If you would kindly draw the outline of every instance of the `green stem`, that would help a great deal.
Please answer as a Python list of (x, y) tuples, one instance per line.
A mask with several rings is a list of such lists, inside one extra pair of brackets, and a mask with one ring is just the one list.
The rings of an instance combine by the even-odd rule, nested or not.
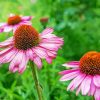
[(33, 77), (34, 79), (36, 88), (38, 95), (39, 100), (43, 100), (42, 97), (42, 90), (40, 85), (39, 82), (37, 75), (37, 73), (33, 62), (31, 60), (30, 62), (30, 66), (32, 70)]
[(92, 100), (95, 100), (94, 96), (93, 95)]

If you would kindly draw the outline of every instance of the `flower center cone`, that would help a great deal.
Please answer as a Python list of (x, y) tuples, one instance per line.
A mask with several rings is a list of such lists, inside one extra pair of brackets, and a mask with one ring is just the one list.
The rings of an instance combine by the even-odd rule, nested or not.
[(13, 16), (12, 16), (8, 18), (8, 24), (11, 25), (15, 25), (21, 22), (21, 17), (17, 15)]
[(22, 25), (20, 26), (16, 29), (16, 30), (14, 34), (14, 43), (16, 48), (22, 50), (26, 50), (35, 46), (39, 43), (39, 35), (37, 31), (35, 30), (36, 29), (29, 25)]
[(100, 76), (100, 53), (93, 51), (91, 52), (89, 52), (84, 55), (83, 56), (80, 60), (80, 68), (81, 72), (86, 73), (84, 74), (95, 75), (99, 74)]

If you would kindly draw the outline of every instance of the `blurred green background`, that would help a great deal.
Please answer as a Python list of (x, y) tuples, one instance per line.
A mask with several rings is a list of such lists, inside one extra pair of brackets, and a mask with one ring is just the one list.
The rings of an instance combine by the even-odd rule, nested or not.
[[(92, 100), (92, 97), (82, 96), (81, 95), (81, 94), (77, 96), (76, 97), (75, 92), (68, 92), (66, 90), (67, 85), (68, 87), (68, 82), (59, 82), (60, 75), (59, 77), (58, 72), (64, 69), (66, 69), (60, 65), (67, 61), (72, 60), (79, 60), (82, 55), (86, 52), (91, 51), (100, 51), (100, 0), (0, 0), (0, 22), (4, 22), (6, 21), (9, 14), (11, 13), (23, 15), (28, 15), (35, 16), (35, 18), (31, 21), (33, 22), (33, 26), (40, 32), (42, 31), (42, 26), (40, 22), (39, 21), (41, 17), (49, 17), (48, 27), (53, 27), (55, 30), (54, 34), (64, 38), (64, 45), (61, 50), (58, 51), (58, 55), (51, 65), (47, 64), (46, 61), (43, 61), (44, 65), (42, 69), (38, 71), (39, 75), (39, 80), (43, 89), (44, 94), (44, 100)], [(9, 64), (3, 64), (5, 65), (1, 65), (0, 72), (0, 100), (38, 100), (37, 97), (36, 91), (34, 86), (34, 82), (32, 76), (31, 70), (28, 66), (26, 71), (21, 75), (17, 73), (10, 73), (8, 70)], [(7, 37), (12, 35), (12, 32), (11, 34), (3, 33), (5, 34), (0, 34), (0, 41), (7, 39)]]

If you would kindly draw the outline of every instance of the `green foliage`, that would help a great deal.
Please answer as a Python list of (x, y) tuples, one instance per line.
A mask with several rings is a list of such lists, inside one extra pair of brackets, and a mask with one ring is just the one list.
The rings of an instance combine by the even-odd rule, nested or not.
[[(40, 32), (42, 31), (42, 27), (39, 21), (41, 17), (45, 17), (45, 16), (50, 18), (49, 21), (48, 26), (50, 27), (54, 27), (55, 31), (54, 34), (55, 34), (64, 38), (64, 45), (61, 50), (59, 50), (57, 58), (53, 61), (52, 65), (48, 65), (45, 60), (44, 62), (43, 60), (44, 65), (42, 69), (38, 71), (39, 75), (39, 79), (44, 93), (44, 100), (91, 100), (91, 97), (81, 96), (82, 95), (76, 96), (74, 92), (67, 92), (66, 89), (67, 85), (68, 87), (68, 82), (59, 82), (60, 75), (59, 77), (58, 72), (64, 69), (61, 65), (62, 64), (69, 60), (79, 60), (82, 55), (86, 52), (91, 51), (89, 50), (95, 51), (99, 51), (100, 49), (100, 7), (100, 0), (0, 0), (0, 14), (1, 14), (0, 18), (0, 22), (4, 22), (7, 20), (7, 16), (11, 13), (19, 14), (24, 15), (31, 15), (36, 17), (31, 21), (33, 22), (33, 26)], [(8, 68), (9, 64), (5, 64), (1, 66), (0, 71), (0, 100), (38, 100), (37, 98), (37, 94), (34, 86), (34, 82), (32, 77), (31, 70), (29, 66), (27, 66), (27, 70), (21, 75), (17, 73), (13, 74), (9, 72), (8, 73)], [(3, 33), (5, 34), (0, 34), (0, 41), (4, 40), (8, 37), (12, 35), (12, 32), (11, 34)]]

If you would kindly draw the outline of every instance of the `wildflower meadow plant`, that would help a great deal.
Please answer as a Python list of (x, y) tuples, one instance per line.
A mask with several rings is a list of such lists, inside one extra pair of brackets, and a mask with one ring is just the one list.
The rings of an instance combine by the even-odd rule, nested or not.
[(0, 52), (0, 64), (5, 63), (9, 63), (10, 61), (9, 69), (10, 71), (14, 73), (14, 72), (18, 71), (20, 74), (23, 73), (26, 68), (28, 61), (30, 62), (30, 66), (32, 69), (32, 71), (35, 83), (39, 98), (39, 100), (42, 100), (42, 93), (37, 76), (36, 71), (34, 64), (37, 65), (37, 66), (39, 69), (42, 68), (42, 59), (47, 59), (45, 60), (49, 63), (52, 63), (52, 60), (56, 57), (58, 49), (63, 45), (63, 39), (56, 36), (57, 35), (52, 34), (53, 30), (52, 28), (48, 28), (44, 29), (42, 33), (40, 35), (39, 33), (35, 28), (30, 25), (24, 24), (20, 24), (15, 30), (12, 37), (11, 37), (3, 42), (0, 43), (0, 48), (2, 48), (2, 50)]
[(7, 22), (1, 23), (0, 24), (0, 33), (4, 32), (8, 32), (12, 31), (12, 30), (17, 28), (19, 25), (24, 24), (31, 25), (30, 19), (31, 21), (33, 17), (34, 16), (23, 16), (12, 14), (10, 14), (7, 20)]
[(81, 90), (82, 95), (87, 95), (87, 94), (95, 97), (95, 100), (100, 100), (100, 53), (94, 51), (90, 51), (92, 52), (89, 52), (84, 55), (83, 56), (80, 60), (81, 61), (72, 61), (64, 64), (62, 65), (68, 68), (72, 68), (68, 70), (65, 70), (59, 73), (62, 75), (62, 76), (60, 80), (61, 81), (65, 81), (72, 80), (72, 81), (67, 88), (67, 90), (69, 90), (74, 91), (72, 90), (76, 89), (76, 93), (78, 96), (78, 94)]

